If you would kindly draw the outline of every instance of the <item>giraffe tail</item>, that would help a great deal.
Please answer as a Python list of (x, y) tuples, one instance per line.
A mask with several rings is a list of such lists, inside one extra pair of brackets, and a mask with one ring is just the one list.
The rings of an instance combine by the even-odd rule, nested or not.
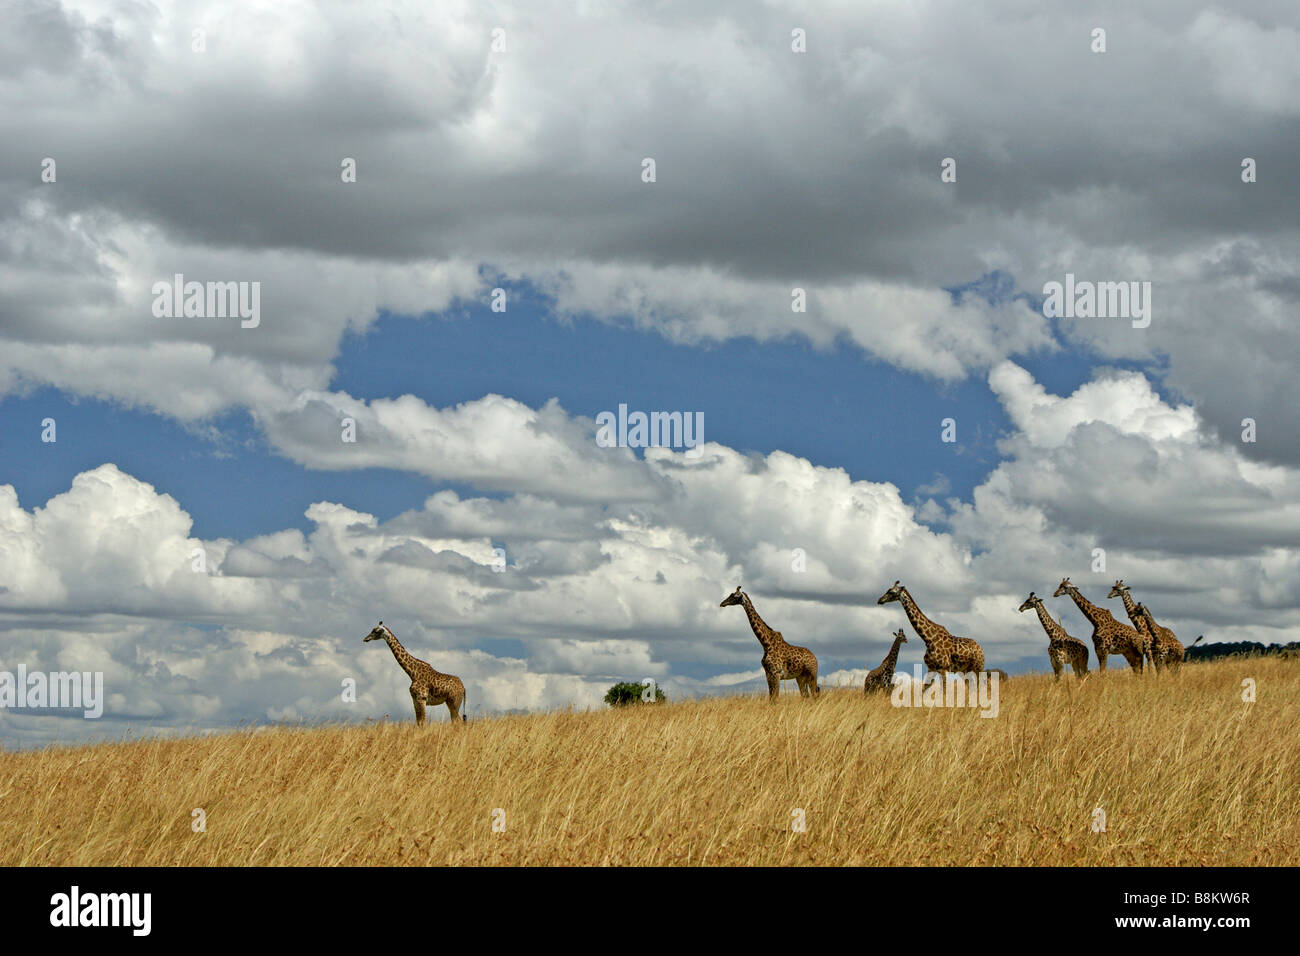
[(463, 722), (467, 722), (467, 702), (468, 698), (466, 693), (462, 700), (462, 711), (461, 716)]

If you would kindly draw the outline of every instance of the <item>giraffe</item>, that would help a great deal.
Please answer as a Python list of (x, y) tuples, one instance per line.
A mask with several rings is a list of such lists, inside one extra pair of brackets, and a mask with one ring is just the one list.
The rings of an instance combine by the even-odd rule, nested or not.
[(1117, 579), (1107, 597), (1112, 599), (1119, 595), (1124, 604), (1126, 613), (1132, 622), (1134, 628), (1143, 636), (1144, 644), (1143, 652), (1145, 659), (1153, 664), (1158, 672), (1163, 663), (1155, 659), (1153, 655), (1155, 635), (1151, 632), (1145, 618), (1136, 612), (1136, 603), (1131, 596), (1127, 585), (1121, 579)]
[(740, 604), (746, 612), (751, 628), (764, 650), (762, 665), (766, 675), (770, 701), (778, 697), (780, 680), (796, 680), (801, 695), (806, 698), (819, 695), (817, 676), (818, 664), (815, 656), (808, 648), (792, 645), (785, 641), (780, 632), (771, 629), (757, 613), (748, 595), (738, 586), (735, 591), (720, 602), (720, 607)]
[(870, 671), (864, 682), (864, 694), (870, 694), (876, 692), (888, 692), (892, 689), (894, 672), (901, 644), (907, 641), (904, 630), (900, 628), (894, 636), (892, 647), (880, 665)]
[(1058, 682), (1067, 664), (1072, 667), (1077, 678), (1082, 680), (1088, 672), (1088, 648), (1083, 642), (1069, 635), (1058, 621), (1054, 620), (1047, 611), (1041, 599), (1033, 591), (1018, 609), (1023, 612), (1031, 607), (1035, 609), (1041, 624), (1049, 638), (1049, 658), (1056, 679)]
[(949, 671), (960, 672), (980, 672), (984, 670), (984, 656), (981, 646), (973, 639), (953, 636), (943, 627), (925, 617), (906, 588), (897, 582), (878, 599), (878, 605), (896, 601), (901, 602), (912, 626), (927, 647), (923, 662), (929, 670), (944, 675)]
[(1151, 657), (1157, 668), (1167, 667), (1175, 672), (1184, 659), (1185, 649), (1172, 630), (1157, 623), (1144, 603), (1139, 603), (1135, 606), (1137, 612), (1144, 620), (1152, 636), (1152, 646)]
[(1115, 620), (1109, 611), (1090, 603), (1068, 578), (1063, 578), (1053, 596), (1069, 595), (1081, 612), (1093, 626), (1092, 640), (1097, 657), (1098, 671), (1106, 671), (1106, 658), (1113, 653), (1123, 656), (1133, 669), (1141, 673), (1144, 668), (1144, 656), (1145, 642), (1143, 637), (1136, 629)]
[(451, 721), (455, 722), (458, 716), (463, 721), (467, 718), (459, 712), (465, 701), (466, 692), (461, 679), (453, 675), (440, 673), (427, 663), (416, 658), (408, 652), (382, 620), (362, 641), (385, 640), (399, 665), (411, 678), (410, 693), (414, 707), (416, 723), (421, 726), (425, 724), (426, 704), (436, 706), (445, 703), (449, 711)]

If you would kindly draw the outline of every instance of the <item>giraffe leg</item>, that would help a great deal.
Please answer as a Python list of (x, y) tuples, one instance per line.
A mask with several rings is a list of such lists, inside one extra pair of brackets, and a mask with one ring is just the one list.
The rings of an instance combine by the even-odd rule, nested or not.
[(779, 694), (779, 678), (773, 672), (769, 671), (766, 675), (769, 692), (769, 696), (770, 700), (775, 700)]
[(426, 720), (425, 709), (425, 702), (423, 698), (413, 694), (412, 696), (417, 726), (423, 726)]
[(459, 709), (458, 702), (455, 698), (450, 698), (446, 701), (446, 705), (449, 711), (451, 721), (453, 725), (459, 723)]

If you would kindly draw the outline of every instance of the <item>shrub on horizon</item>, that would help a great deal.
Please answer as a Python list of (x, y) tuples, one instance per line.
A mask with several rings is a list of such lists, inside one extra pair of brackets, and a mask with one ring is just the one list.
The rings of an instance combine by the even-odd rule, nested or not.
[[(611, 686), (604, 697), (604, 701), (611, 707), (617, 707), (646, 702), (642, 699), (646, 689), (642, 684), (631, 682), (620, 682)], [(655, 703), (665, 702), (666, 698), (662, 690), (656, 684), (654, 688), (655, 696)]]

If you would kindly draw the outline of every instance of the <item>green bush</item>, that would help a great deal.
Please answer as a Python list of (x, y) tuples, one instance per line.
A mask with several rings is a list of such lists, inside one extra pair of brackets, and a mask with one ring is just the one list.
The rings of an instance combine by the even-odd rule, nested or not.
[[(641, 683), (627, 682), (621, 682), (612, 686), (607, 692), (604, 699), (607, 704), (612, 707), (624, 706), (643, 702), (642, 698), (646, 689)], [(655, 684), (655, 703), (662, 702), (666, 699), (663, 691)]]

